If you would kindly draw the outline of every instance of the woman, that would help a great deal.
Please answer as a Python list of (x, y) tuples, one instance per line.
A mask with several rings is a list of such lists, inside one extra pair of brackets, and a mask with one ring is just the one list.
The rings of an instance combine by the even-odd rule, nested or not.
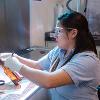
[[(100, 77), (100, 62), (98, 58), (97, 57), (97, 53), (95, 44), (92, 36), (90, 32), (88, 27), (88, 23), (86, 19), (82, 14), (76, 12), (72, 12), (70, 13), (66, 13), (61, 16), (58, 18), (59, 22), (59, 23), (58, 27), (56, 27), (56, 38), (58, 45), (46, 55), (37, 61), (30, 60), (19, 56), (15, 54), (14, 57), (11, 57), (11, 53), (7, 54), (3, 53), (2, 52), (0, 57), (2, 61), (4, 57), (5, 58), (6, 58), (4, 62), (5, 66), (7, 66), (13, 71), (17, 71), (25, 77), (41, 86), (49, 89), (51, 95), (51, 99), (54, 100), (98, 100), (97, 91), (96, 89), (99, 84), (100, 80), (99, 75)], [(47, 70), (48, 71), (43, 71), (43, 70)]]

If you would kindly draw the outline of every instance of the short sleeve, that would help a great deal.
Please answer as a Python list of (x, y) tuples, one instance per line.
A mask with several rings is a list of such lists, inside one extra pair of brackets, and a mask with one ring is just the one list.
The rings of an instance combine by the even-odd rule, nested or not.
[(38, 60), (39, 65), (41, 66), (43, 70), (49, 70), (51, 64), (53, 60), (56, 56), (58, 53), (59, 49), (60, 48), (56, 47), (53, 49), (47, 54)]
[(94, 72), (96, 64), (96, 61), (92, 58), (88, 56), (80, 56), (82, 57), (77, 57), (73, 59), (61, 68), (63, 69), (63, 70), (68, 73), (75, 84), (76, 86), (83, 85), (87, 85), (87, 83), (92, 82), (95, 78), (95, 73)]

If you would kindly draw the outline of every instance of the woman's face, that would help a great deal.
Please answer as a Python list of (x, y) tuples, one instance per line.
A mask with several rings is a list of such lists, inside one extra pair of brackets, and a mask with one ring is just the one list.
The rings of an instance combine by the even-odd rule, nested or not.
[(75, 45), (75, 38), (77, 34), (76, 35), (74, 29), (69, 30), (71, 31), (67, 31), (63, 28), (65, 27), (57, 27), (58, 29), (58, 35), (56, 36), (56, 40), (57, 42), (59, 47), (66, 50)]

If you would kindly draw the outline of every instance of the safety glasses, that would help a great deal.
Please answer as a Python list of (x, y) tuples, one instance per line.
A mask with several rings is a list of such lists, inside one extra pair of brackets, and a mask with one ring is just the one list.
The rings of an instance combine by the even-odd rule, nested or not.
[[(59, 36), (57, 35), (64, 33), (64, 28), (60, 27), (56, 27), (55, 30), (55, 36)], [(66, 28), (66, 30), (71, 30), (75, 28), (73, 28)]]

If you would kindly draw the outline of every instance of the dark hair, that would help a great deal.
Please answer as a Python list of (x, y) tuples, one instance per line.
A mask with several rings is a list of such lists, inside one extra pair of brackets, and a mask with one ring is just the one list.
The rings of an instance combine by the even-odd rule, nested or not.
[(78, 30), (78, 33), (76, 37), (76, 45), (75, 50), (73, 56), (76, 52), (77, 53), (85, 51), (93, 51), (96, 55), (97, 53), (96, 46), (92, 35), (89, 30), (88, 23), (88, 22), (84, 15), (81, 14), (77, 12), (68, 12), (70, 13), (65, 13), (58, 18), (58, 19), (60, 23), (67, 31), (71, 31), (72, 30), (67, 30), (67, 28), (74, 28)]

